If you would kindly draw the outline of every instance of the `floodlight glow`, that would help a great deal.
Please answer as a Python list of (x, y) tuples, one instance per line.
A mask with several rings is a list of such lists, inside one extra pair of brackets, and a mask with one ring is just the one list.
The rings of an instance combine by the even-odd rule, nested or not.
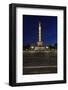
[(50, 47), (46, 46), (46, 50), (47, 49)]
[(31, 46), (31, 49), (34, 49), (34, 46)]

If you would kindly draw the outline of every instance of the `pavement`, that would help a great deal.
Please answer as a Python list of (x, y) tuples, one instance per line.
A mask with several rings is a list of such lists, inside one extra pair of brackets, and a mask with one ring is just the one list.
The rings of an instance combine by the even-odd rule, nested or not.
[(57, 51), (40, 51), (42, 52), (34, 51), (24, 51), (23, 54), (23, 73), (24, 75), (35, 74), (46, 74), (53, 73), (57, 73)]

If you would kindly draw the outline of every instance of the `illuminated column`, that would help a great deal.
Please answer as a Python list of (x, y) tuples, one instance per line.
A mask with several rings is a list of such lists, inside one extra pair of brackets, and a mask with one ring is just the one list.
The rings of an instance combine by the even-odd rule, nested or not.
[(39, 37), (39, 42), (41, 42), (41, 23), (39, 21), (39, 36), (38, 39)]

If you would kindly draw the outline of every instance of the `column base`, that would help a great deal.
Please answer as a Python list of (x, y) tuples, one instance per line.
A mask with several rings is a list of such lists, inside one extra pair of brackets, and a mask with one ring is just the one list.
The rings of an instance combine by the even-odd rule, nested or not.
[(42, 47), (43, 46), (43, 42), (42, 41), (38, 41), (37, 44), (37, 46)]
[(39, 46), (35, 47), (35, 50), (40, 51), (44, 51), (45, 49), (45, 47), (37, 47)]

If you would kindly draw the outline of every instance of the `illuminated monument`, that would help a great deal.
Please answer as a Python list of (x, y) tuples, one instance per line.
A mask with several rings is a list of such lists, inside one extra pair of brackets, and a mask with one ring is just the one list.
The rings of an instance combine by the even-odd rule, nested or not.
[(35, 50), (45, 50), (45, 47), (43, 46), (42, 35), (42, 29), (41, 22), (39, 22), (38, 29), (38, 38), (37, 47), (36, 45)]

